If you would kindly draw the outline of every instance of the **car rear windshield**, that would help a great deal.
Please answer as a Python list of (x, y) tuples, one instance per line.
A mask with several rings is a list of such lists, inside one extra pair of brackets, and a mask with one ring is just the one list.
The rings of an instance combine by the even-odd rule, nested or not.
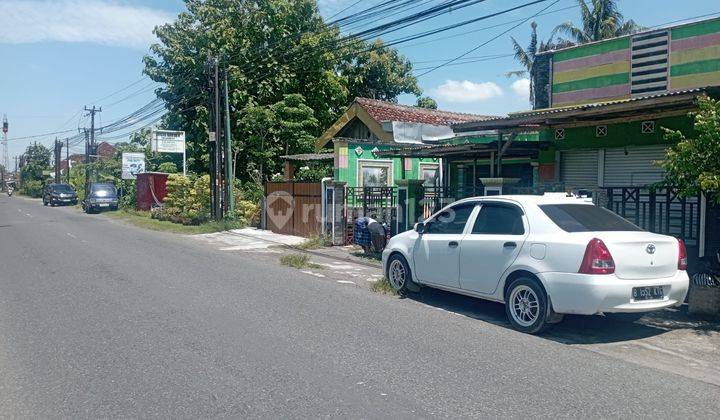
[(105, 185), (93, 185), (90, 191), (94, 194), (102, 193), (102, 195), (115, 195), (116, 193), (115, 187), (112, 185), (109, 184)]
[(53, 190), (62, 193), (73, 193), (74, 191), (71, 186), (62, 184), (58, 185), (53, 186)]
[(642, 231), (642, 229), (607, 209), (593, 205), (581, 204), (554, 204), (552, 205), (540, 205), (541, 210), (559, 227), (567, 232), (608, 231)]

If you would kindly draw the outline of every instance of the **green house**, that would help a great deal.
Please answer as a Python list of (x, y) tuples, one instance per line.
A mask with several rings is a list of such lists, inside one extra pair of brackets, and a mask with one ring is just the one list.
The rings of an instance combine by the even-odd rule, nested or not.
[(346, 111), (316, 142), (317, 151), (332, 148), (334, 160), (334, 181), (346, 183), (346, 187), (395, 187), (400, 180), (421, 180), (427, 185), (440, 185), (443, 174), (442, 162), (438, 157), (432, 156), (415, 157), (388, 156), (387, 153), (400, 148), (417, 149), (430, 146), (462, 142), (481, 142), (486, 140), (482, 136), (456, 137), (451, 127), (452, 124), (472, 121), (485, 120), (492, 117), (478, 115), (457, 113), (401, 105), (389, 102), (365, 98), (356, 98)]
[(657, 161), (663, 160), (670, 145), (664, 138), (664, 129), (680, 130), (689, 136), (693, 136), (693, 120), (687, 114), (695, 110), (698, 96), (720, 97), (720, 17), (625, 36), (544, 53), (538, 56), (549, 62), (549, 96), (542, 101), (549, 104), (549, 108), (520, 112), (494, 120), (458, 124), (452, 127), (457, 134), (486, 130), (513, 132), (531, 129), (539, 130), (541, 142), (550, 145), (539, 154), (537, 182), (556, 182), (567, 190), (593, 194), (596, 202), (620, 214), (649, 231), (683, 237), (692, 255), (701, 256), (720, 248), (720, 236), (708, 221), (717, 217), (718, 211), (707, 204), (705, 197), (681, 197), (669, 185), (663, 185), (664, 173)]

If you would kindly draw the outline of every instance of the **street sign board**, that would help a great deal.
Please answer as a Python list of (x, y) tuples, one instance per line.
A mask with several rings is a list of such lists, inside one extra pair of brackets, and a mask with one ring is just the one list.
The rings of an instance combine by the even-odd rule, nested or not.
[(158, 153), (185, 153), (185, 131), (155, 130), (153, 133), (151, 145), (152, 151)]
[(137, 178), (137, 174), (140, 173), (145, 172), (145, 153), (139, 153), (123, 152), (122, 155), (122, 179), (131, 179), (133, 180)]

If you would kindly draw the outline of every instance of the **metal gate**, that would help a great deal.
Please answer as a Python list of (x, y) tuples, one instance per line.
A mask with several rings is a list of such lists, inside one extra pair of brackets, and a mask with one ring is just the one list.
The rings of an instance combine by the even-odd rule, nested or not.
[(322, 228), (322, 183), (290, 182), (269, 182), (265, 184), (267, 228), (276, 233), (308, 237), (321, 234)]

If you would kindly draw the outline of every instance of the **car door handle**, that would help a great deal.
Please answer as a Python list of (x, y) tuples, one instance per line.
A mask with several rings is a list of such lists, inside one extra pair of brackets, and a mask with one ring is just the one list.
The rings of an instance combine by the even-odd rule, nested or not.
[(450, 241), (448, 244), (448, 245), (450, 248), (454, 248), (458, 247), (459, 243), (456, 241)]
[(503, 246), (505, 248), (513, 248), (517, 247), (517, 244), (514, 242), (505, 242)]

